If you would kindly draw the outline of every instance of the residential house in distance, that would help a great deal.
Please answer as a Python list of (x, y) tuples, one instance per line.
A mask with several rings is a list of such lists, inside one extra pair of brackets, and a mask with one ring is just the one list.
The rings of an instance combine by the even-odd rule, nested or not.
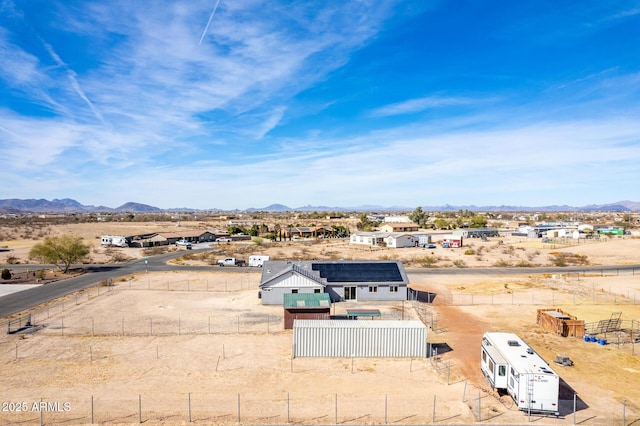
[(399, 222), (395, 223), (386, 223), (380, 226), (380, 231), (389, 233), (412, 232), (418, 232), (420, 229), (419, 225), (410, 222), (406, 222), (402, 223)]

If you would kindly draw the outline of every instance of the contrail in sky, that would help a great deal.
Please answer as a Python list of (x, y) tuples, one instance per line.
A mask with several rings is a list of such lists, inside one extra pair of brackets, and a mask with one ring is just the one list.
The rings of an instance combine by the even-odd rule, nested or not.
[(213, 18), (219, 4), (220, 0), (217, 0), (215, 5), (210, 15), (209, 19), (205, 28), (200, 39), (199, 44), (200, 46), (208, 30)]
[(77, 79), (77, 74), (67, 66), (67, 65), (58, 55), (50, 44), (46, 42), (43, 38), (36, 34), (39, 39), (43, 43), (44, 47), (56, 64), (65, 70), (72, 87), (77, 94), (87, 105), (96, 117), (102, 124), (107, 125), (106, 121), (99, 110), (95, 106), (87, 96), (83, 89), (81, 87)]

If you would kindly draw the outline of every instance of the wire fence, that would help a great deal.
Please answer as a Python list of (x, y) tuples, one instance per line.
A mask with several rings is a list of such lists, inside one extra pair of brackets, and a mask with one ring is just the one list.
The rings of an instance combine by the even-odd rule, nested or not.
[[(186, 423), (225, 424), (261, 424), (266, 425), (299, 424), (336, 425), (347, 424), (397, 424), (490, 423), (504, 416), (505, 411), (517, 411), (509, 396), (499, 396), (468, 385), (464, 381), (455, 384), (458, 395), (434, 393), (423, 398), (406, 398), (391, 394), (315, 393), (278, 392), (269, 395), (246, 392), (205, 392), (133, 394), (102, 396), (58, 394), (54, 396), (43, 396), (36, 399), (18, 396), (3, 404), (1, 422), (8, 424), (28, 423), (33, 424), (182, 424)], [(619, 405), (611, 407), (606, 419), (607, 424), (631, 425), (640, 421), (639, 407), (626, 398)], [(577, 399), (560, 401), (560, 416), (578, 425), (593, 419), (593, 415), (584, 411), (585, 403)], [(521, 423), (543, 420), (547, 415), (523, 411), (515, 414)]]

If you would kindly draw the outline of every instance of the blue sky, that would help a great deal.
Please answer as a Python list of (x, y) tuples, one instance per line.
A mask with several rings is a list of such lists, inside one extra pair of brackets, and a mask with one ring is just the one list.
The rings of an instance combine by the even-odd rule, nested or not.
[(0, 0), (0, 194), (0, 198), (74, 198), (82, 203), (115, 207), (131, 200), (164, 208), (178, 207), (238, 209), (281, 203), (293, 207), (316, 205), (350, 207), (373, 204), (385, 206), (506, 205), (537, 206), (559, 204), (578, 206), (640, 199), (640, 1), (459, 1), (327, 0), (323, 1), (233, 0), (146, 1)]

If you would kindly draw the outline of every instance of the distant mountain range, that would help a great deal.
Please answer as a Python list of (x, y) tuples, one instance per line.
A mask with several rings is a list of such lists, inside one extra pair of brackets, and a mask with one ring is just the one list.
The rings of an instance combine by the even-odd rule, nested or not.
[[(217, 208), (207, 209), (175, 208), (163, 209), (144, 204), (129, 202), (115, 208), (103, 206), (84, 205), (75, 200), (66, 198), (49, 200), (41, 199), (6, 199), (0, 200), (0, 214), (49, 213), (146, 213), (216, 211), (220, 212), (225, 211)], [(582, 211), (614, 211), (619, 212), (640, 211), (640, 202), (626, 201), (620, 201), (614, 203), (598, 205), (593, 204), (581, 207), (577, 207), (565, 205), (537, 206), (539, 207), (502, 205), (498, 206), (484, 206), (466, 205), (454, 206), (450, 205), (438, 206), (421, 206), (424, 211), (451, 211), (466, 210), (478, 212), (559, 212)], [(262, 208), (251, 208), (243, 211), (253, 212), (257, 211), (274, 212), (296, 211), (303, 212), (323, 211), (330, 212), (411, 212), (417, 207), (397, 206), (362, 205), (355, 207), (305, 206), (293, 208), (280, 204), (272, 204)]]

